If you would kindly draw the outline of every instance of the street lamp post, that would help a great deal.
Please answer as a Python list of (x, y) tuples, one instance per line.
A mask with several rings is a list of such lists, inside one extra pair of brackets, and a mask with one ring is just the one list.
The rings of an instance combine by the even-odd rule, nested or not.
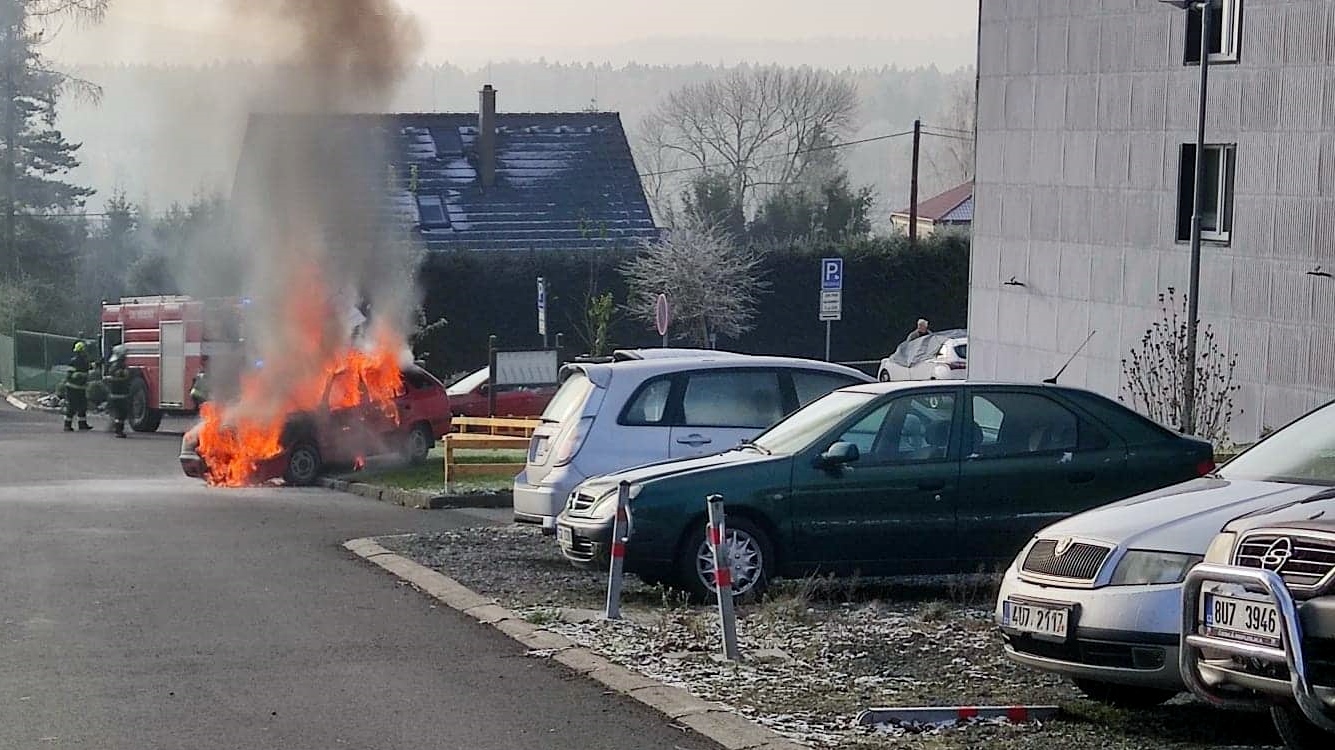
[(1187, 301), (1187, 329), (1184, 358), (1186, 366), (1182, 384), (1182, 408), (1180, 414), (1180, 430), (1185, 433), (1194, 433), (1195, 421), (1197, 361), (1197, 339), (1201, 253), (1201, 211), (1204, 199), (1205, 126), (1207, 102), (1207, 92), (1212, 16), (1211, 10), (1219, 0), (1158, 0), (1184, 10), (1197, 9), (1201, 15), (1200, 42), (1200, 73), (1194, 170), (1194, 193), (1190, 229), (1190, 256)]

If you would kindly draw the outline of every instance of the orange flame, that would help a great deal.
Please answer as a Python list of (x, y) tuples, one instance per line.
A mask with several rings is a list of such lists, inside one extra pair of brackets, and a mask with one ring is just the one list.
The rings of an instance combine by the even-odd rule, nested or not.
[[(276, 383), (259, 370), (243, 377), (238, 401), (223, 408), (209, 401), (201, 407), (202, 420), (197, 451), (207, 467), (206, 481), (211, 485), (234, 487), (256, 485), (273, 477), (266, 462), (276, 462), (287, 447), (283, 443), (288, 425), (299, 415), (312, 416), (319, 430), (320, 419), (341, 410), (360, 409), (362, 414), (381, 417), (397, 425), (398, 414), (394, 399), (404, 391), (399, 360), (400, 338), (382, 329), (374, 338), (374, 346), (369, 351), (353, 347), (349, 342), (314, 367), (277, 367), (283, 375), (295, 376), (288, 382)], [(309, 357), (312, 352), (292, 352), (291, 357)], [(358, 452), (357, 463), (364, 463)]]

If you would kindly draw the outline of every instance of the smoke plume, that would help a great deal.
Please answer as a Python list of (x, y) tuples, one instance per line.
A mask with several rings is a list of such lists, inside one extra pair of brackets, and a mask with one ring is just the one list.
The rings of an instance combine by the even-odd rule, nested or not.
[[(255, 393), (281, 394), (287, 384), (313, 379), (347, 347), (351, 325), (367, 315), (378, 346), (403, 346), (418, 302), (414, 279), (417, 251), (402, 229), (395, 230), (384, 209), (405, 190), (391, 163), (389, 145), (398, 134), (379, 126), (379, 119), (351, 112), (384, 112), (399, 81), (419, 53), (421, 37), (413, 21), (390, 0), (230, 0), (238, 23), (280, 34), (291, 46), (291, 55), (278, 66), (268, 88), (258, 96), (250, 118), (233, 192), (233, 215), (246, 266), (244, 288), (253, 305), (247, 315), (248, 351), (263, 363)], [(283, 408), (278, 402), (241, 404), (251, 408)]]

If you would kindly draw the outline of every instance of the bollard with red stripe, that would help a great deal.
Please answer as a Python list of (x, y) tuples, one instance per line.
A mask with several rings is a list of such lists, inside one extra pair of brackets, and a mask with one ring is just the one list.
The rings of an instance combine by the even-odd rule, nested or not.
[(610, 620), (620, 619), (619, 601), (623, 582), (625, 549), (629, 536), (629, 483), (623, 480), (618, 486), (617, 503), (611, 540), (609, 578), (604, 617)]
[(740, 661), (737, 639), (732, 587), (731, 548), (727, 541), (723, 496), (715, 494), (707, 497), (708, 515), (708, 523), (706, 534), (713, 556), (715, 576), (715, 586), (723, 632), (723, 651), (726, 658), (732, 661)]
[(874, 708), (862, 711), (855, 722), (859, 725), (872, 726), (879, 724), (918, 725), (936, 726), (957, 724), (975, 720), (1004, 720), (1010, 723), (1025, 723), (1033, 721), (1045, 721), (1056, 717), (1059, 712), (1058, 706), (1044, 705), (1016, 705), (1012, 706), (958, 706), (924, 707)]

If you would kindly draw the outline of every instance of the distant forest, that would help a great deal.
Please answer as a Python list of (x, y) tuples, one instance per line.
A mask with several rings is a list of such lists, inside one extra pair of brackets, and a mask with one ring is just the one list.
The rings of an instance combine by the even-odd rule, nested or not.
[[(226, 64), (203, 67), (85, 66), (71, 72), (101, 87), (101, 99), (69, 99), (62, 102), (59, 125), (72, 141), (84, 143), (80, 156), (84, 164), (71, 175), (74, 181), (98, 189), (88, 208), (96, 212), (118, 190), (131, 201), (157, 211), (200, 195), (229, 190), (248, 112), (255, 108), (267, 71), (259, 65)], [(452, 66), (420, 66), (410, 71), (390, 100), (389, 110), (476, 112), (478, 89), (486, 82), (499, 88), (498, 106), (502, 112), (599, 110), (620, 112), (634, 147), (641, 120), (666, 94), (686, 84), (710, 79), (726, 69), (709, 65), (585, 65), (514, 62), (470, 70)], [(960, 114), (959, 98), (973, 93), (973, 69), (942, 71), (932, 67), (908, 69), (887, 67), (835, 71), (856, 84), (860, 95), (857, 139), (910, 130), (915, 117), (935, 126), (968, 130), (973, 124)], [(875, 229), (888, 230), (888, 213), (908, 205), (911, 141), (905, 137), (852, 146), (840, 151), (855, 185), (869, 185), (876, 190), (872, 216)], [(961, 176), (949, 166), (948, 144), (941, 138), (924, 137), (920, 194), (924, 198), (953, 185)]]

